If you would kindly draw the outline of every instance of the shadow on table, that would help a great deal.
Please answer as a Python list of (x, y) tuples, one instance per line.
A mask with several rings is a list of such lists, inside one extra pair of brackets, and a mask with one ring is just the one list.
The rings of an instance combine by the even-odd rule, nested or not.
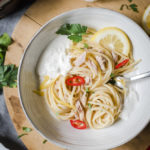
[(17, 142), (15, 141), (17, 140), (12, 140), (11, 138), (7, 137), (0, 137), (0, 141), (2, 142), (4, 146), (10, 150), (27, 150), (27, 148), (26, 148)]

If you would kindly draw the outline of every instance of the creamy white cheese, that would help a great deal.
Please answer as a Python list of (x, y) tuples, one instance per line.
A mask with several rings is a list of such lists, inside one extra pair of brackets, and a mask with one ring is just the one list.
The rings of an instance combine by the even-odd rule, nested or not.
[(41, 80), (44, 77), (42, 76), (48, 75), (52, 78), (56, 78), (59, 74), (65, 75), (71, 68), (70, 60), (68, 55), (66, 55), (66, 49), (70, 48), (71, 42), (67, 37), (67, 36), (60, 35), (54, 39), (48, 46), (41, 56), (36, 69), (37, 73), (40, 77)]
[(124, 101), (124, 104), (123, 109), (119, 117), (124, 120), (127, 120), (130, 116), (134, 110), (135, 106), (136, 107), (138, 103), (138, 95), (136, 91), (132, 88), (129, 88), (129, 92), (127, 96)]

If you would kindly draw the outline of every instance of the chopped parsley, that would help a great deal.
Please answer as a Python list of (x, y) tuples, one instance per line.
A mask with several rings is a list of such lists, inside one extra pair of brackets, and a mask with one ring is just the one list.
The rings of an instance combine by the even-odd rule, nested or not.
[(48, 141), (46, 140), (47, 139), (43, 140), (43, 144), (44, 144)]
[(29, 135), (26, 133), (24, 133), (20, 135), (16, 138), (20, 138), (26, 135)]
[(87, 43), (84, 43), (84, 48), (88, 48), (89, 47)]
[(113, 73), (111, 73), (110, 76), (112, 78), (116, 75)]
[(123, 8), (126, 7), (126, 9), (131, 10), (138, 13), (139, 12), (138, 9), (138, 5), (134, 3), (131, 3), (133, 0), (128, 0), (130, 3), (129, 5), (125, 4), (123, 4), (120, 6), (120, 10), (121, 10), (125, 9)]
[(125, 6), (129, 11), (129, 6), (126, 4), (122, 4), (120, 8), (120, 10), (124, 10), (123, 9)]
[(12, 88), (17, 86), (17, 81), (16, 83), (17, 79), (17, 75), (18, 69), (15, 65), (11, 64), (12, 65), (1, 65), (0, 68), (0, 88), (4, 87), (2, 86), (7, 86)]
[(21, 137), (29, 134), (26, 134), (32, 131), (32, 129), (27, 127), (22, 127), (22, 130), (26, 133), (23, 133), (17, 137), (20, 138), (21, 138)]
[(138, 6), (135, 4), (130, 4), (129, 6), (133, 11), (138, 13), (139, 11), (138, 10)]
[(12, 88), (17, 86), (17, 81), (16, 83), (17, 77), (18, 68), (15, 65), (11, 64), (7, 65), (4, 65), (5, 55), (8, 47), (12, 42), (12, 41), (8, 34), (6, 33), (4, 33), (4, 34), (0, 36), (0, 88), (1, 90), (3, 86), (7, 86)]
[(88, 88), (86, 88), (86, 93), (89, 93), (90, 92)]
[(12, 42), (12, 41), (8, 34), (6, 33), (2, 33), (4, 34), (0, 36), (0, 45), (1, 51), (6, 51), (8, 47)]
[(60, 29), (57, 30), (56, 34), (67, 35), (70, 40), (72, 40), (72, 41), (77, 43), (78, 42), (82, 41), (82, 35), (86, 34), (87, 28), (86, 26), (82, 26), (79, 24), (65, 24), (61, 26)]
[(32, 129), (27, 127), (22, 127), (22, 129), (24, 132), (28, 132), (27, 133), (32, 131)]
[(90, 104), (88, 104), (89, 109), (93, 108), (92, 107), (92, 105)]

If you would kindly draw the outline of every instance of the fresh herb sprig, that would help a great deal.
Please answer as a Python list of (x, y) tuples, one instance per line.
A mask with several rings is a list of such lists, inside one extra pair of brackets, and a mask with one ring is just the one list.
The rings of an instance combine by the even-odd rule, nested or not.
[(129, 6), (133, 11), (138, 13), (139, 11), (138, 10), (138, 6), (135, 4), (130, 4)]
[(7, 33), (4, 33), (4, 34), (0, 36), (0, 65), (3, 65), (4, 64), (4, 60), (5, 56), (8, 46), (12, 43), (11, 39)]
[(17, 77), (18, 68), (14, 65), (12, 64), (10, 65), (1, 65), (0, 68), (0, 88), (4, 87), (2, 86), (7, 86), (13, 88), (17, 86), (17, 81), (16, 83)]
[(13, 64), (5, 65), (4, 64), (5, 57), (8, 46), (12, 43), (12, 41), (8, 34), (6, 33), (4, 33), (4, 34), (0, 36), (0, 88), (1, 90), (3, 86), (7, 86), (12, 88), (17, 86), (17, 81), (16, 83), (17, 77), (18, 68), (14, 65)]
[(112, 73), (110, 75), (111, 78), (115, 77), (115, 75), (116, 74)]
[(17, 137), (20, 138), (24, 136), (29, 134), (26, 133), (22, 133), (24, 134), (21, 134)]
[(27, 127), (22, 127), (22, 129), (24, 132), (28, 132), (27, 133), (32, 131), (32, 129)]
[(137, 13), (139, 12), (138, 7), (138, 5), (134, 3), (131, 4), (131, 3), (133, 0), (128, 0), (128, 2), (130, 2), (129, 6), (128, 4), (123, 4), (120, 6), (120, 10), (123, 10), (125, 6), (127, 8), (125, 9), (131, 10)]
[(22, 127), (22, 130), (25, 132), (23, 133), (22, 134), (17, 137), (20, 138), (26, 135), (28, 135), (28, 133), (32, 131), (32, 129), (28, 127)]
[(72, 40), (72, 41), (77, 43), (78, 42), (82, 41), (82, 35), (86, 34), (87, 28), (86, 26), (82, 26), (79, 24), (65, 24), (61, 26), (56, 33), (56, 34), (67, 35), (70, 40)]

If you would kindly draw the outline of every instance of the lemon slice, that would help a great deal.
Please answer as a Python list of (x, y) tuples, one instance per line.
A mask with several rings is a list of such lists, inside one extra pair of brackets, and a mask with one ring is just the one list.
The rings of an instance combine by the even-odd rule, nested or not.
[(103, 46), (103, 47), (108, 48), (108, 49), (117, 51), (125, 55), (126, 56), (128, 56), (131, 49), (131, 44), (129, 39), (125, 32), (118, 28), (114, 27), (107, 27), (105, 28), (104, 28), (95, 33), (91, 39), (93, 41), (97, 43), (101, 43), (99, 44)]
[(144, 12), (142, 20), (142, 23), (143, 27), (148, 34), (150, 35), (150, 5), (149, 5)]

